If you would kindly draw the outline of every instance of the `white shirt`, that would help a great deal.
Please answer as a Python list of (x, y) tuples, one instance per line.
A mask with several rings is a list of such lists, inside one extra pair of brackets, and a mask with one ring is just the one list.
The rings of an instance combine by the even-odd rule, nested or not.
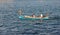
[(43, 17), (42, 13), (41, 16), (40, 14), (41, 18)]

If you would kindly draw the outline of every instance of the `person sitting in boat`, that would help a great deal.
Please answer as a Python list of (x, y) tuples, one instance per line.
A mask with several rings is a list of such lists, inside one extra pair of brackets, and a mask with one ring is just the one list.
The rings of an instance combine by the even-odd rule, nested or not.
[(33, 13), (32, 17), (35, 18), (36, 17)]
[(42, 15), (41, 13), (40, 18), (43, 18), (43, 14)]
[(42, 14), (41, 13), (40, 18), (43, 18), (48, 16), (48, 14), (45, 15), (45, 16)]

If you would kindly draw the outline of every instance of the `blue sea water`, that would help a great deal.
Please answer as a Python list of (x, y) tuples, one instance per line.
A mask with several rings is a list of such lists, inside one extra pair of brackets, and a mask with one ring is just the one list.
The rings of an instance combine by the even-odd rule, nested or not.
[[(11, 2), (0, 3), (0, 35), (60, 35), (60, 1), (59, 3), (60, 0), (28, 0), (30, 1), (26, 0), (15, 0)], [(18, 10), (19, 10), (22, 9), (23, 11), (22, 15), (33, 15), (31, 14), (35, 13), (35, 15), (40, 15), (41, 13), (46, 14), (46, 12), (49, 13), (50, 20), (43, 20), (41, 23), (41, 20), (21, 20), (19, 19)]]

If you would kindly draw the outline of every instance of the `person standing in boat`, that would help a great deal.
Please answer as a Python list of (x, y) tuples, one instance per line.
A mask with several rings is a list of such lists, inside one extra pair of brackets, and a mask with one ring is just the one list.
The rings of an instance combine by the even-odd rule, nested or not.
[(21, 8), (19, 11), (18, 9), (18, 13), (21, 17), (23, 11), (22, 10)]

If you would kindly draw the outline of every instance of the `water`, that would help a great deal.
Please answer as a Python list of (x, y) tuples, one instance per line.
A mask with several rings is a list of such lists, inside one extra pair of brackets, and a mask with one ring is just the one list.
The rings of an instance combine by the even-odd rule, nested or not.
[[(60, 14), (59, 16), (60, 12), (60, 1), (59, 3), (60, 0), (47, 0), (49, 1), (45, 0), (47, 1), (42, 0), (40, 1), (34, 0), (36, 1), (32, 0), (31, 1), (29, 0), (30, 1), (25, 0), (27, 1), (22, 0), (18, 1), (20, 0), (16, 0), (12, 1), (3, 3), (0, 3), (0, 35), (60, 35)], [(23, 9), (23, 14), (21, 15), (32, 15), (32, 13), (35, 13), (35, 15), (39, 15), (41, 13), (45, 14), (47, 11), (49, 14), (50, 20), (43, 20), (41, 23), (41, 20), (21, 20), (18, 18), (19, 16), (17, 12), (20, 8)]]

